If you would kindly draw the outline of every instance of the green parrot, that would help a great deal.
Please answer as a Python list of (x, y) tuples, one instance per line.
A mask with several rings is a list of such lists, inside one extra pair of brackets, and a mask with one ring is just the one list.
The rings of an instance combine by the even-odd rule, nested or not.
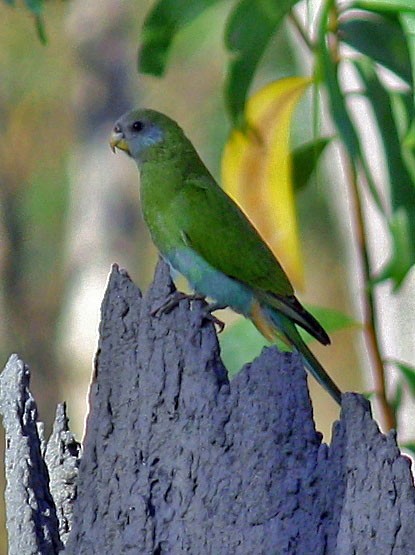
[(331, 343), (328, 335), (311, 314), (307, 312), (294, 295), (293, 287), (280, 264), (249, 220), (237, 205), (216, 182), (179, 126), (167, 116), (154, 110), (144, 109), (130, 111), (118, 119), (113, 129), (110, 144), (114, 152), (116, 148), (126, 152), (136, 163), (140, 172), (141, 192), (141, 204), (144, 218), (156, 247), (171, 267), (183, 275), (197, 294), (212, 298), (215, 302), (213, 309), (228, 306), (251, 320), (260, 332), (269, 340), (281, 339), (302, 355), (305, 366), (337, 403), (341, 405), (341, 392), (303, 341), (296, 327), (302, 327), (324, 345)]

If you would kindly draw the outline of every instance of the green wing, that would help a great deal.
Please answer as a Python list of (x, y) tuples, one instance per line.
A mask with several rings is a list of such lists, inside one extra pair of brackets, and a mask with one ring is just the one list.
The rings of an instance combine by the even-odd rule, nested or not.
[(261, 237), (245, 215), (226, 193), (219, 187), (211, 176), (189, 179), (178, 198), (182, 230), (190, 247), (203, 257), (208, 263), (225, 274), (250, 286), (258, 292), (280, 296), (288, 296), (293, 295), (293, 288), (283, 269)]
[(323, 344), (329, 344), (330, 340), (325, 331), (312, 315), (305, 310), (294, 295), (294, 290), (284, 270), (248, 219), (239, 208), (210, 176), (188, 181), (180, 194), (180, 221), (183, 226), (181, 230), (182, 236), (187, 245), (204, 258), (209, 264), (225, 274), (251, 287), (255, 292), (258, 298), (284, 314), (306, 330)]

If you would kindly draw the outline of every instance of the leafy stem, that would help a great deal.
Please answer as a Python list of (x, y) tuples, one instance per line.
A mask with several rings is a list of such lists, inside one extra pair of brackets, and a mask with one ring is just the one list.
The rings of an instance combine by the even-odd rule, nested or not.
[(367, 181), (373, 199), (378, 207), (382, 210), (382, 204), (372, 178), (360, 145), (359, 137), (349, 113), (343, 92), (338, 80), (338, 70), (340, 57), (338, 34), (338, 14), (335, 2), (331, 0), (327, 0), (323, 7), (319, 30), (319, 50), (317, 54), (317, 64), (325, 83), (332, 115), (340, 136), (347, 151), (346, 163), (347, 183), (350, 192), (351, 202), (352, 220), (354, 228), (354, 236), (359, 255), (363, 285), (361, 300), (363, 312), (364, 337), (369, 353), (372, 368), (374, 387), (379, 404), (384, 427), (387, 431), (396, 425), (395, 416), (387, 398), (386, 389), (385, 371), (379, 343), (379, 335), (376, 322), (376, 304), (371, 281), (372, 275), (368, 251), (367, 236), (356, 168), (360, 168)]
[(351, 199), (352, 223), (356, 240), (361, 266), (363, 285), (361, 298), (363, 311), (363, 326), (365, 342), (368, 349), (371, 362), (375, 393), (378, 400), (385, 430), (389, 430), (396, 427), (396, 421), (394, 413), (387, 399), (385, 375), (385, 370), (378, 338), (378, 331), (376, 321), (376, 303), (371, 282), (371, 274), (370, 263), (366, 239), (367, 235), (355, 168), (350, 160), (347, 156), (346, 167), (348, 176), (347, 180)]

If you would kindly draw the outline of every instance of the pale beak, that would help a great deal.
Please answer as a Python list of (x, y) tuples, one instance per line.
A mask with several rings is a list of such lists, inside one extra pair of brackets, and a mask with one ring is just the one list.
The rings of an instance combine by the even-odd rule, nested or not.
[(114, 131), (111, 133), (110, 142), (110, 146), (113, 152), (115, 153), (117, 148), (126, 152), (130, 154), (129, 148), (127, 143), (124, 137), (123, 133)]

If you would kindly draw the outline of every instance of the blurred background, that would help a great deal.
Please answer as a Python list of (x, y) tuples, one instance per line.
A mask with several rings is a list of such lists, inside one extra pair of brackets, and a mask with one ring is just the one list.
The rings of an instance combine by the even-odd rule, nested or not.
[[(137, 169), (125, 156), (112, 154), (107, 143), (113, 123), (124, 111), (137, 106), (151, 107), (167, 113), (181, 124), (215, 177), (220, 180), (220, 158), (230, 127), (223, 101), (223, 78), (228, 55), (223, 44), (223, 27), (232, 3), (221, 1), (189, 25), (176, 37), (166, 75), (162, 79), (137, 73), (137, 55), (143, 21), (153, 2), (128, 0), (48, 1), (46, 15), (47, 46), (39, 42), (30, 14), (23, 7), (0, 5), (0, 124), (3, 138), (0, 145), (0, 341), (1, 367), (14, 351), (31, 367), (32, 389), (48, 434), (57, 402), (67, 401), (72, 430), (81, 440), (87, 406), (87, 395), (96, 345), (100, 306), (110, 268), (114, 262), (127, 269), (134, 281), (145, 291), (151, 280), (158, 257), (140, 217)], [(296, 196), (305, 264), (306, 289), (298, 293), (302, 301), (341, 310), (360, 322), (361, 310), (356, 292), (359, 286), (356, 256), (352, 245), (350, 216), (344, 206), (348, 203), (338, 151), (331, 145), (324, 154), (327, 169), (319, 171), (312, 188), (307, 188)], [(367, 357), (358, 325), (333, 334), (331, 348), (312, 347), (342, 390), (370, 390), (371, 382), (365, 375)], [(396, 358), (413, 360), (413, 311), (405, 310), (405, 320), (401, 322), (402, 306), (413, 302), (414, 277), (412, 273), (399, 295), (391, 299), (389, 284), (382, 285), (377, 294), (384, 349)], [(252, 89), (281, 76), (307, 73), (307, 53), (293, 29), (284, 26), (270, 43)], [(326, 394), (310, 380), (318, 427), (329, 441), (331, 425), (339, 412)], [(375, 212), (369, 217), (375, 265), (381, 265), (389, 243)], [(308, 115), (311, 98), (300, 103), (294, 124), (293, 141), (301, 142), (312, 133)], [(0, 552), (6, 553), (3, 511)], [(355, 106), (365, 119), (365, 106)], [(226, 322), (233, 322), (233, 314), (224, 314)]]

